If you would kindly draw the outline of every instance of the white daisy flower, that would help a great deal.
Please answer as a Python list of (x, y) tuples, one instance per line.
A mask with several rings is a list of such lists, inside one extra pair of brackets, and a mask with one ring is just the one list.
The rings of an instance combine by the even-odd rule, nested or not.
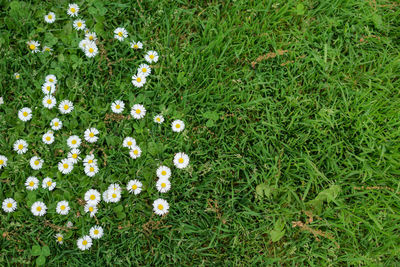
[(171, 176), (171, 169), (169, 167), (165, 166), (160, 166), (159, 168), (158, 166), (156, 173), (157, 177), (161, 179), (162, 178), (169, 179)]
[(8, 158), (3, 155), (0, 155), (0, 169), (2, 169), (2, 168), (7, 166), (7, 164)]
[(127, 189), (129, 192), (130, 193), (135, 193), (133, 194), (138, 195), (142, 190), (142, 186), (143, 186), (141, 182), (138, 180), (130, 180), (127, 184)]
[(107, 190), (108, 192), (108, 198), (109, 202), (114, 203), (119, 202), (121, 198), (121, 192), (112, 190)]
[(51, 52), (54, 50), (50, 47), (46, 46), (44, 46), (42, 50), (42, 54), (44, 52), (49, 52), (49, 54), (53, 54)]
[(107, 190), (103, 192), (102, 197), (104, 202), (109, 203), (110, 203), (110, 200), (108, 196), (109, 190)]
[(62, 127), (62, 121), (57, 118), (54, 118), (50, 123), (51, 128), (56, 131), (61, 129)]
[(30, 120), (32, 117), (32, 110), (29, 108), (28, 108), (25, 107), (20, 110), (19, 109), (18, 115), (19, 119), (25, 122)]
[(130, 43), (130, 47), (136, 50), (142, 49), (143, 48), (143, 44), (139, 41), (137, 42), (133, 41)]
[(68, 15), (72, 17), (76, 17), (78, 15), (79, 9), (78, 5), (74, 3), (73, 4), (69, 4), (67, 12)]
[(84, 198), (87, 203), (96, 205), (101, 201), (101, 197), (100, 193), (96, 190), (94, 189), (90, 189), (85, 193)]
[(58, 163), (58, 167), (59, 171), (63, 174), (69, 174), (73, 169), (73, 164), (67, 157), (66, 159), (62, 159), (61, 162)]
[(46, 214), (47, 207), (43, 202), (39, 201), (38, 201), (34, 203), (33, 204), (31, 207), (31, 212), (32, 212), (34, 216), (42, 216)]
[(20, 139), (16, 141), (13, 146), (14, 150), (15, 151), (19, 154), (23, 154), (27, 152), (28, 148), (28, 144), (25, 140), (21, 139)]
[(130, 154), (131, 158), (135, 159), (140, 157), (141, 156), (141, 152), (142, 152), (139, 146), (135, 145), (130, 151)]
[(108, 188), (108, 191), (119, 192), (121, 193), (122, 191), (122, 189), (119, 184), (115, 183), (111, 184), (110, 184)]
[(84, 170), (86, 175), (90, 177), (93, 177), (99, 170), (98, 166), (95, 164), (89, 164), (85, 166)]
[(169, 180), (165, 178), (161, 178), (157, 181), (156, 186), (157, 190), (161, 193), (165, 193), (169, 191), (171, 187), (171, 184)]
[(151, 69), (149, 65), (145, 64), (141, 64), (137, 70), (137, 72), (139, 75), (143, 75), (145, 77), (149, 76), (151, 73)]
[(27, 189), (28, 190), (33, 191), (31, 190), (35, 190), (37, 189), (39, 185), (39, 181), (36, 177), (30, 176), (26, 179), (25, 185)]
[(79, 149), (75, 148), (71, 150), (68, 154), (68, 156), (67, 156), (70, 161), (74, 164), (79, 163), (77, 162), (82, 159), (79, 157), (80, 153), (81, 153)]
[(91, 41), (86, 44), (85, 52), (84, 50), (86, 56), (90, 58), (96, 56), (98, 53), (98, 48), (95, 42), (94, 42)]
[(68, 228), (72, 228), (73, 227), (73, 223), (70, 221), (69, 220), (66, 224), (67, 229)]
[(36, 53), (39, 52), (39, 49), (38, 49), (40, 45), (39, 42), (32, 40), (31, 40), (27, 42), (28, 47), (32, 53)]
[(44, 18), (45, 22), (46, 22), (50, 24), (54, 22), (56, 18), (55, 14), (53, 12), (49, 12), (48, 14), (44, 16)]
[(146, 113), (146, 110), (144, 106), (139, 104), (135, 104), (135, 106), (134, 104), (131, 110), (131, 115), (136, 119), (140, 119), (144, 117)]
[(56, 104), (56, 98), (50, 95), (47, 95), (43, 98), (42, 102), (44, 106), (45, 107), (49, 109), (52, 109)]
[(111, 104), (111, 108), (113, 112), (118, 114), (123, 112), (125, 105), (123, 101), (117, 100)]
[(14, 73), (14, 78), (18, 80), (19, 78), (20, 80), (20, 73)]
[(175, 154), (174, 159), (173, 161), (175, 166), (180, 169), (183, 169), (187, 167), (189, 163), (189, 157), (185, 153), (181, 152)]
[(157, 52), (155, 51), (148, 51), (146, 55), (145, 56), (145, 60), (149, 63), (154, 63), (152, 62), (156, 63), (158, 61), (159, 57)]
[(173, 121), (171, 126), (173, 131), (176, 132), (180, 132), (184, 130), (185, 126), (184, 122), (180, 120), (177, 120)]
[(73, 22), (73, 27), (77, 30), (84, 30), (86, 27), (85, 21), (80, 19), (78, 19)]
[(168, 213), (169, 207), (169, 205), (167, 201), (163, 199), (156, 199), (153, 203), (153, 210), (155, 213), (156, 214), (161, 216), (167, 213)]
[(41, 169), (43, 165), (44, 161), (39, 157), (35, 156), (30, 159), (30, 165), (32, 169), (37, 170)]
[(56, 186), (56, 182), (55, 182), (49, 177), (45, 177), (47, 178), (43, 179), (42, 184), (42, 188), (47, 189), (50, 191), (52, 191)]
[(59, 109), (62, 114), (67, 114), (71, 112), (74, 108), (73, 103), (71, 101), (67, 100), (62, 100), (64, 101), (61, 101), (59, 105)]
[(99, 132), (96, 128), (91, 128), (87, 129), (84, 133), (84, 137), (87, 142), (92, 143), (96, 142), (98, 140), (98, 136), (95, 135), (99, 134)]
[(134, 138), (130, 137), (126, 137), (123, 141), (123, 147), (131, 149), (136, 145), (136, 142)]
[(67, 144), (71, 149), (76, 148), (78, 148), (81, 144), (81, 140), (78, 136), (74, 135), (72, 136), (70, 136), (67, 140)]
[(17, 203), (14, 199), (10, 198), (6, 198), (2, 203), (2, 207), (5, 212), (9, 213), (15, 211), (17, 208)]
[(92, 217), (95, 216), (98, 210), (98, 209), (96, 205), (97, 204), (91, 203), (87, 203), (84, 207), (84, 209), (85, 213), (89, 213), (91, 218)]
[(55, 91), (55, 83), (47, 82), (45, 82), (42, 86), (42, 92), (47, 95), (49, 94), (53, 94)]
[(120, 41), (122, 41), (126, 38), (128, 37), (128, 33), (125, 28), (123, 28), (119, 27), (121, 28), (116, 28), (114, 31), (114, 38)]
[(91, 155), (87, 155), (84, 159), (83, 162), (84, 166), (93, 165), (97, 165), (97, 158), (96, 160), (93, 154), (89, 154)]
[(97, 40), (97, 36), (95, 32), (89, 32), (85, 34), (85, 38), (90, 41), (95, 41)]
[(84, 39), (80, 41), (79, 44), (79, 48), (84, 52), (85, 52), (88, 45), (91, 41), (88, 40), (88, 39)]
[(45, 82), (47, 83), (51, 83), (55, 85), (57, 83), (57, 79), (55, 75), (51, 74), (47, 75), (45, 78)]
[(96, 239), (100, 239), (103, 235), (103, 228), (101, 226), (97, 226), (97, 225), (91, 228), (89, 232), (90, 232), (90, 234), (91, 238)]
[(70, 209), (68, 201), (64, 201), (66, 200), (62, 201), (59, 201), (57, 204), (56, 208), (56, 212), (61, 215), (67, 215), (69, 213)]
[(93, 245), (92, 240), (90, 236), (83, 236), (83, 237), (78, 239), (77, 241), (77, 245), (80, 250), (85, 251), (83, 250), (87, 250)]
[(132, 78), (132, 83), (135, 87), (139, 88), (143, 86), (146, 82), (146, 77), (140, 74), (136, 74), (138, 75), (133, 75)]
[(63, 240), (64, 238), (62, 234), (59, 233), (55, 235), (56, 241), (58, 244), (63, 244)]
[(156, 115), (154, 118), (154, 122), (160, 124), (162, 124), (164, 121), (164, 117), (161, 115)]
[(53, 133), (54, 132), (49, 131), (42, 136), (42, 141), (46, 144), (51, 144), (53, 143), (55, 139)]

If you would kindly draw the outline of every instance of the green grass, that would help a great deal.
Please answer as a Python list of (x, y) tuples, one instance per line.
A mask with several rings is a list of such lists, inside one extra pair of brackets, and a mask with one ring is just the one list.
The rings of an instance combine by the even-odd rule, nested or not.
[[(97, 34), (107, 53), (108, 60), (99, 56), (88, 60), (76, 46), (84, 35), (72, 29), (72, 19), (66, 16), (67, 1), (59, 0), (57, 4), (42, 1), (12, 2), (1, 0), (0, 5), (0, 94), (6, 103), (0, 106), (0, 152), (9, 158), (8, 167), (0, 171), (0, 200), (9, 197), (18, 198), (18, 211), (12, 214), (0, 213), (0, 263), (7, 266), (36, 262), (31, 252), (33, 245), (49, 245), (51, 254), (47, 259), (47, 266), (64, 265), (158, 265), (243, 266), (247, 265), (324, 266), (395, 266), (400, 260), (399, 142), (400, 4), (389, 1), (243, 1), (108, 1), (100, 6), (99, 1), (79, 1), (80, 15)], [(105, 230), (105, 236), (88, 251), (78, 251), (75, 240), (84, 234), (97, 222), (84, 214), (77, 200), (91, 187), (104, 191), (112, 181), (123, 185), (134, 176), (142, 179), (146, 188), (138, 197), (123, 192), (122, 206), (127, 218), (118, 219), (113, 208), (119, 204), (102, 204), (97, 217)], [(68, 176), (59, 175), (56, 164), (68, 150), (65, 141), (72, 134), (82, 135), (88, 126), (99, 128), (102, 138), (94, 145), (83, 149), (84, 154), (94, 148), (101, 165), (99, 174), (92, 178), (85, 176), (81, 166)], [(182, 170), (173, 169), (172, 190), (164, 196), (171, 204), (170, 213), (162, 218), (152, 215), (151, 202), (159, 196), (154, 187), (156, 166), (162, 161), (172, 168), (173, 153), (185, 150), (191, 157), (190, 169)], [(119, 26), (126, 27), (130, 35), (128, 39), (143, 40), (146, 50), (157, 50), (161, 56), (144, 88), (135, 89), (129, 80), (142, 60), (142, 53), (132, 52), (126, 40), (123, 44), (112, 39), (112, 31)], [(24, 181), (28, 175), (55, 177), (58, 187), (54, 192), (36, 191), (35, 198), (44, 200), (51, 210), (43, 219), (30, 214)], [(68, 99), (74, 102), (75, 109), (71, 115), (60, 115), (57, 110), (45, 110), (41, 103), (43, 78), (50, 73), (57, 75), (59, 87), (55, 95), (58, 101)], [(105, 120), (111, 102), (118, 98), (126, 101), (128, 110), (135, 103), (143, 103), (149, 111), (144, 120)], [(55, 115), (65, 122), (65, 127), (56, 134), (56, 142), (49, 148), (39, 140)], [(134, 162), (120, 144), (126, 135), (134, 136), (143, 149), (143, 156)], [(30, 38), (53, 45), (53, 55), (30, 54), (25, 45)], [(65, 245), (57, 246), (54, 236), (58, 231), (43, 222), (63, 227), (69, 219), (77, 229), (62, 232), (65, 236)], [(74, 211), (65, 218), (54, 213), (55, 202), (68, 197)], [(16, 114), (22, 106), (35, 107), (33, 119), (26, 124), (19, 121)], [(12, 151), (12, 144), (21, 137), (30, 143), (28, 154), (18, 155)], [(40, 171), (31, 171), (28, 161), (35, 152), (44, 158), (46, 166)], [(183, 133), (173, 134), (169, 125), (173, 119), (183, 119), (187, 127)], [(55, 24), (46, 25), (42, 16), (50, 11), (56, 12), (57, 18)], [(162, 112), (167, 121), (160, 127), (152, 122), (152, 116)], [(21, 73), (20, 81), (13, 78), (13, 72)], [(299, 221), (306, 225), (301, 228), (292, 225)], [(376, 186), (380, 188), (367, 189), (360, 186)]]

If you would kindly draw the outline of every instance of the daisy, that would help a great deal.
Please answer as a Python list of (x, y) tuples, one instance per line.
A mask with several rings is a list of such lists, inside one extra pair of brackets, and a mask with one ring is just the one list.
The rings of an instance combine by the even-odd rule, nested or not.
[(163, 199), (156, 199), (153, 203), (153, 210), (155, 213), (156, 214), (161, 216), (167, 213), (168, 213), (169, 207), (169, 205), (167, 201)]
[(54, 141), (54, 137), (53, 132), (49, 131), (43, 135), (42, 140), (45, 144), (52, 144)]
[(77, 245), (79, 249), (83, 251), (84, 250), (90, 249), (89, 248), (93, 245), (92, 240), (90, 236), (83, 236), (83, 237), (78, 239), (77, 241)]
[(171, 187), (171, 184), (169, 180), (165, 178), (161, 178), (157, 181), (156, 186), (157, 190), (161, 193), (165, 193), (169, 191)]
[(136, 74), (138, 75), (133, 75), (132, 78), (132, 83), (135, 87), (139, 88), (143, 86), (146, 82), (146, 77), (140, 74)]
[(89, 32), (85, 34), (85, 38), (90, 41), (96, 41), (97, 39), (96, 33), (92, 32)]
[(42, 188), (47, 189), (50, 191), (52, 191), (56, 186), (56, 182), (53, 181), (50, 177), (46, 177), (42, 182)]
[(23, 154), (27, 152), (28, 147), (28, 143), (24, 140), (20, 139), (16, 141), (13, 146), (14, 150), (15, 151), (19, 154)]
[(86, 48), (91, 41), (88, 40), (88, 39), (84, 39), (80, 41), (79, 43), (79, 47), (84, 53), (86, 50)]
[(100, 239), (103, 235), (103, 228), (101, 226), (97, 226), (97, 225), (91, 228), (89, 232), (90, 232), (90, 234), (91, 238), (96, 239)]
[(16, 78), (17, 80), (20, 79), (20, 74), (18, 73), (14, 73), (15, 80)]
[(121, 197), (121, 193), (118, 191), (111, 190), (107, 190), (108, 192), (108, 198), (109, 202), (115, 203), (120, 201)]
[(142, 152), (139, 146), (135, 145), (137, 146), (134, 146), (130, 152), (130, 154), (131, 158), (135, 159), (140, 157), (141, 156), (141, 152)]
[(96, 43), (91, 41), (86, 44), (85, 52), (84, 50), (86, 56), (90, 58), (96, 56), (98, 53), (98, 49), (96, 44), (94, 44)]
[(101, 197), (100, 193), (96, 190), (94, 189), (90, 189), (85, 193), (84, 198), (87, 203), (96, 205), (101, 201)]
[(83, 162), (84, 166), (91, 165), (97, 165), (97, 159), (95, 159), (93, 154), (89, 154), (91, 155), (87, 155), (84, 159)]
[(87, 142), (92, 143), (96, 142), (98, 139), (99, 138), (95, 135), (99, 134), (99, 131), (95, 128), (91, 128), (87, 129), (84, 133), (84, 137)]
[(30, 159), (30, 165), (32, 169), (37, 170), (41, 169), (43, 165), (44, 161), (39, 157), (35, 156)]
[(145, 77), (149, 76), (151, 73), (151, 69), (149, 65), (145, 64), (141, 64), (138, 69), (137, 71), (139, 75), (143, 75)]
[(0, 97), (0, 105), (4, 104), (4, 102), (3, 97)]
[(84, 207), (85, 214), (86, 213), (90, 213), (90, 217), (96, 216), (94, 215), (96, 214), (98, 210), (96, 204), (92, 203), (87, 203)]
[(63, 240), (64, 238), (62, 234), (59, 233), (55, 235), (56, 241), (58, 244), (63, 244)]
[(33, 191), (31, 190), (35, 190), (37, 189), (39, 184), (39, 180), (35, 177), (31, 176), (29, 176), (26, 181), (25, 184), (25, 185), (27, 189), (28, 190)]
[(3, 156), (5, 155), (0, 155), (0, 169), (2, 169), (2, 168), (7, 166), (7, 161), (8, 161), (7, 157)]
[(59, 105), (59, 109), (62, 114), (67, 114), (71, 112), (74, 108), (73, 103), (71, 101), (67, 100), (63, 100)]
[(155, 51), (148, 51), (146, 55), (145, 56), (145, 60), (149, 63), (154, 63), (152, 62), (156, 63), (157, 62), (159, 57), (157, 52)]
[(45, 22), (46, 22), (50, 24), (54, 22), (56, 18), (55, 14), (53, 12), (49, 12), (48, 14), (44, 16), (44, 18)]
[(46, 46), (44, 46), (42, 50), (42, 52), (49, 52), (49, 54), (53, 54), (51, 52), (54, 50), (50, 47)]
[(2, 203), (2, 207), (5, 212), (9, 213), (15, 211), (17, 208), (17, 203), (14, 199), (10, 198), (5, 199)]
[(125, 28), (118, 28), (114, 30), (114, 38), (120, 41), (123, 41), (127, 36), (128, 38), (128, 33)]
[(181, 152), (175, 154), (174, 159), (173, 161), (175, 166), (180, 169), (183, 169), (187, 167), (189, 163), (189, 157), (185, 153)]
[(32, 117), (32, 110), (29, 108), (28, 108), (25, 107), (20, 110), (19, 109), (18, 115), (19, 119), (25, 122), (30, 120)]
[(175, 132), (180, 132), (184, 130), (185, 126), (184, 122), (180, 120), (175, 120), (174, 122), (173, 120), (171, 127), (172, 125), (172, 130)]
[(136, 142), (134, 138), (130, 137), (126, 137), (123, 141), (123, 147), (131, 149), (136, 145)]
[(40, 51), (39, 50), (38, 47), (40, 46), (39, 42), (32, 40), (31, 40), (27, 42), (27, 44), (32, 53), (36, 53)]
[(109, 203), (110, 203), (110, 200), (108, 196), (109, 194), (109, 190), (107, 190), (103, 192), (102, 197), (104, 202)]
[(56, 131), (61, 129), (62, 127), (62, 120), (61, 122), (58, 118), (54, 118), (50, 123), (51, 128)]
[(67, 157), (66, 159), (62, 159), (61, 162), (58, 163), (58, 167), (59, 171), (63, 174), (69, 174), (73, 169), (73, 164)]
[(44, 106), (45, 107), (49, 109), (52, 109), (56, 104), (56, 98), (50, 95), (46, 95), (43, 99), (42, 102)]
[(55, 91), (55, 83), (47, 82), (45, 82), (42, 86), (42, 92), (47, 95), (48, 94), (53, 94)]
[(32, 212), (34, 216), (42, 216), (46, 214), (47, 206), (42, 202), (38, 201), (34, 203), (33, 204), (31, 207), (31, 212)]
[(73, 223), (70, 221), (69, 220), (66, 224), (67, 229), (68, 228), (72, 228), (73, 227)]
[(69, 4), (67, 12), (68, 15), (72, 17), (76, 17), (78, 15), (79, 9), (78, 5), (74, 3), (73, 4)]
[(136, 50), (142, 49), (143, 48), (143, 44), (139, 41), (137, 42), (133, 41), (130, 43), (130, 47)]
[(67, 144), (71, 149), (78, 148), (81, 144), (81, 140), (78, 136), (74, 135), (72, 136), (70, 136), (67, 140)]
[(51, 83), (55, 85), (57, 83), (57, 79), (55, 75), (51, 74), (50, 74), (46, 76), (45, 79), (46, 83)]
[(134, 193), (135, 195), (139, 194), (142, 190), (142, 183), (140, 181), (136, 180), (130, 180), (127, 185), (127, 189), (129, 192), (130, 193)]
[(169, 167), (165, 166), (162, 166), (158, 167), (158, 168), (156, 172), (157, 177), (161, 179), (162, 178), (169, 179), (171, 175), (171, 171)]
[(108, 186), (108, 191), (119, 192), (120, 192), (121, 194), (122, 190), (119, 184), (113, 183), (114, 184), (110, 184), (109, 188)]
[(111, 104), (111, 108), (113, 112), (118, 114), (123, 112), (125, 105), (123, 101), (117, 100)]
[(61, 215), (67, 215), (69, 213), (70, 209), (68, 201), (59, 201), (57, 204), (56, 208), (56, 212)]
[(156, 115), (154, 118), (154, 122), (160, 124), (162, 124), (164, 121), (164, 117), (161, 115)]
[(131, 115), (136, 119), (140, 119), (144, 117), (146, 113), (146, 110), (144, 106), (139, 104), (135, 104), (135, 106), (134, 104), (131, 110)]
[(85, 166), (84, 170), (86, 175), (90, 177), (93, 177), (99, 170), (98, 166), (95, 164), (89, 164)]
[(67, 156), (71, 163), (75, 164), (80, 160), (82, 159), (79, 157), (80, 153), (81, 153), (79, 149), (74, 148), (74, 149), (71, 150), (68, 154), (68, 156)]

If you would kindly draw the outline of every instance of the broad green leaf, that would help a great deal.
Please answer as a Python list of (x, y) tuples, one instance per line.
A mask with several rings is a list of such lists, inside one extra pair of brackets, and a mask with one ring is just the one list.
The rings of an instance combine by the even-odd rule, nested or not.
[(37, 256), (41, 255), (42, 251), (41, 252), (41, 247), (37, 245), (34, 245), (32, 248), (31, 255), (33, 256)]
[(48, 246), (43, 246), (42, 249), (42, 253), (41, 254), (46, 257), (50, 255), (50, 250)]
[(42, 255), (40, 256), (36, 259), (36, 264), (39, 266), (41, 266), (45, 264), (46, 260), (45, 256)]

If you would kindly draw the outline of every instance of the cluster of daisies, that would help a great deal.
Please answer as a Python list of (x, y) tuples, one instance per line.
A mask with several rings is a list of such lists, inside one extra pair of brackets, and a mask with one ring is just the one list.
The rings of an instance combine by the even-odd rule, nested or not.
[[(43, 46), (43, 49), (41, 50), (39, 49), (40, 45), (40, 44), (38, 41), (34, 40), (30, 40), (27, 42), (28, 48), (32, 53), (45, 52), (51, 53), (53, 50), (51, 47), (47, 46)], [(55, 22), (56, 18), (56, 16), (54, 12), (50, 12), (44, 16), (44, 18), (45, 22), (51, 24)], [(19, 79), (19, 75), (17, 72), (15, 76), (18, 80)]]

